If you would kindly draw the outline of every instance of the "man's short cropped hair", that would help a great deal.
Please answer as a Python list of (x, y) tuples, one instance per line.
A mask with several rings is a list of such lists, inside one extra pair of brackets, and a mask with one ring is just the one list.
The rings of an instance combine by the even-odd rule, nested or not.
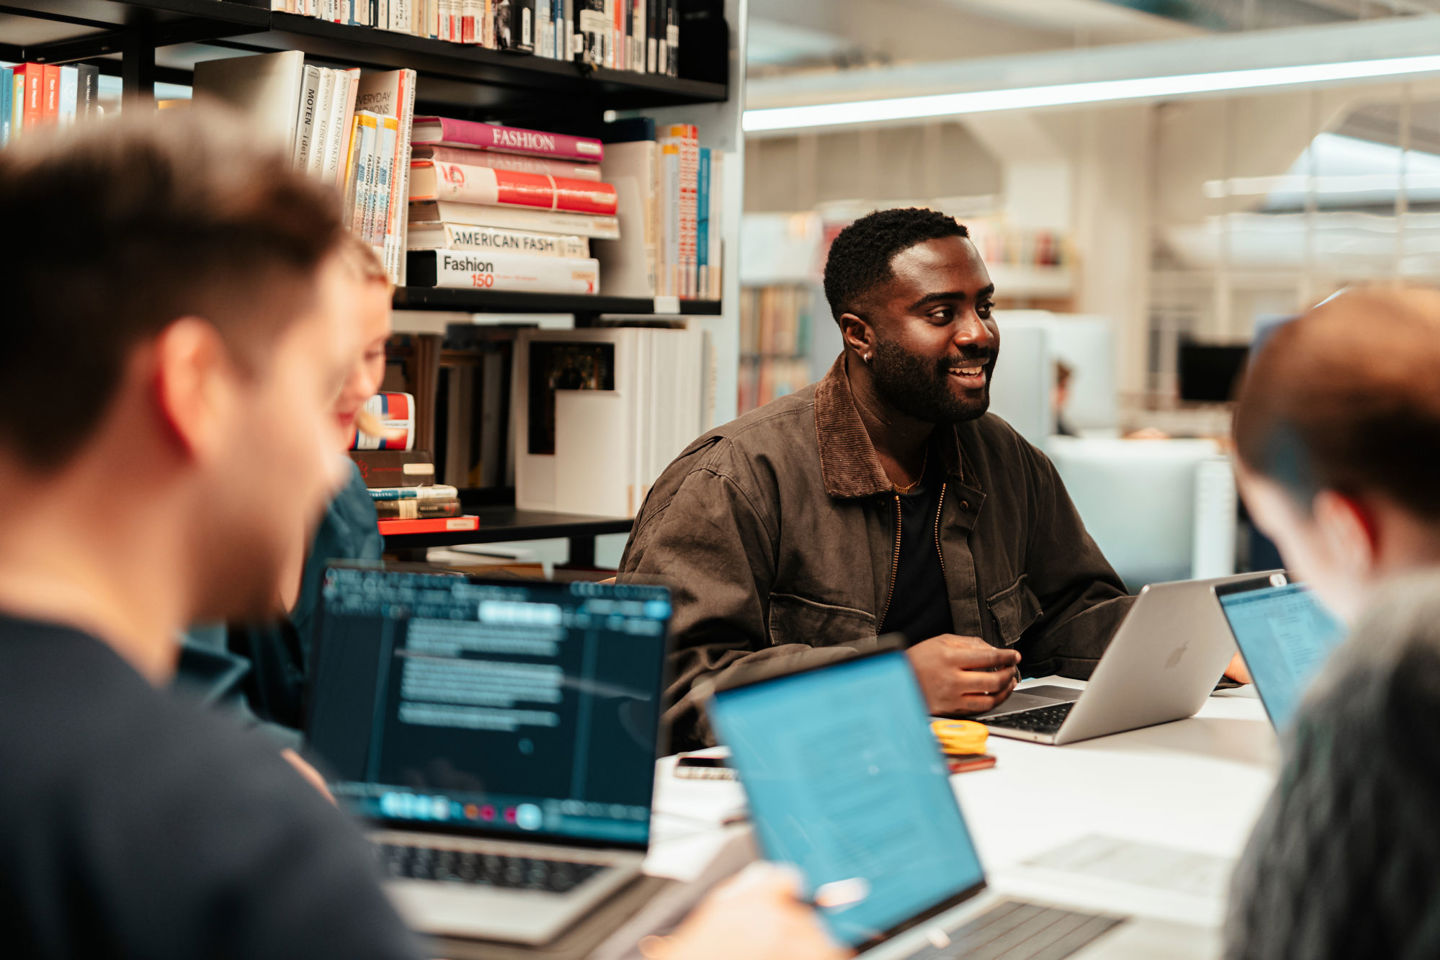
[(1366, 289), (1345, 293), (1278, 329), (1253, 359), (1242, 381), (1237, 398), (1234, 429), (1237, 456), (1246, 470), (1280, 485), (1303, 510), (1309, 510), (1318, 491), (1329, 490), (1352, 496), (1380, 494), (1419, 517), (1440, 522), (1440, 325), (1440, 291), (1414, 288), (1406, 290)]
[(919, 243), (950, 237), (968, 237), (968, 230), (951, 216), (926, 208), (896, 208), (871, 213), (855, 221), (840, 231), (831, 244), (824, 271), (824, 290), (833, 315), (837, 322), (844, 313), (856, 313), (870, 289), (893, 278), (890, 264), (895, 255)]
[(29, 134), (0, 153), (0, 286), (6, 305), (0, 313), (0, 381), (6, 385), (7, 402), (0, 405), (0, 445), (35, 469), (55, 468), (72, 457), (103, 418), (132, 350), (176, 319), (194, 315), (214, 323), (240, 367), (252, 370), (269, 342), (310, 306), (317, 269), (343, 238), (336, 193), (292, 170), (288, 154), (257, 146), (253, 130), (229, 115), (198, 109), (160, 113), (126, 110), (124, 117)]

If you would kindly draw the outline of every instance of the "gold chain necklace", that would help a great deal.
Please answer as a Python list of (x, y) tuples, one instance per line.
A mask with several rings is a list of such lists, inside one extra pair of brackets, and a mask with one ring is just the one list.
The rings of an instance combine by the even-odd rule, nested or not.
[(923, 455), (921, 468), (915, 480), (907, 485), (903, 486), (896, 484), (895, 487), (896, 494), (909, 494), (923, 480), (928, 462), (928, 445)]

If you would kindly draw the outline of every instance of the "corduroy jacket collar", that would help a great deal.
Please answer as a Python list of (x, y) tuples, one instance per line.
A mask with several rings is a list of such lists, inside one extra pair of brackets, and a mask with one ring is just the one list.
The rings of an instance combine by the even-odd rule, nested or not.
[[(895, 485), (885, 472), (857, 409), (846, 371), (846, 355), (843, 351), (826, 375), (816, 386), (814, 410), (823, 479), (827, 493), (833, 498), (861, 498), (894, 491)], [(953, 426), (940, 425), (931, 437), (932, 451), (938, 452), (948, 474), (964, 482), (963, 461), (958, 429)]]

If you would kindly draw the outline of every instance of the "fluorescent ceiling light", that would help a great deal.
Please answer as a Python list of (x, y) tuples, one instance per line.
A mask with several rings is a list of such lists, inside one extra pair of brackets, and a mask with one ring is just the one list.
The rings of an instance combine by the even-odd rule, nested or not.
[(741, 123), (745, 132), (763, 132), (920, 119), (1009, 110), (1168, 97), (1399, 76), (1440, 71), (1440, 55), (1414, 56), (1289, 66), (1266, 67), (1179, 75), (1082, 82), (1037, 86), (746, 110)]

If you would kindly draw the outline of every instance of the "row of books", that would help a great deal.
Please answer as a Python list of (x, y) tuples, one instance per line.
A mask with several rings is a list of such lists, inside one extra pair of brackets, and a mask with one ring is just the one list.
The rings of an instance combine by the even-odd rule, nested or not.
[(1073, 259), (1073, 252), (1065, 236), (1057, 231), (1041, 229), (1023, 229), (1011, 226), (1003, 221), (977, 218), (966, 223), (971, 238), (986, 263), (1033, 267), (1061, 267), (1069, 265)]
[(70, 123), (103, 112), (98, 100), (98, 67), (93, 64), (66, 65), (23, 63), (12, 67), (0, 67), (0, 147), (20, 137), (26, 129), (35, 129), (45, 125)]
[(471, 530), (478, 529), (478, 517), (463, 514), (458, 489), (453, 486), (435, 483), (435, 468), (432, 456), (426, 451), (352, 451), (351, 456), (359, 469), (377, 513), (380, 532), (385, 535), (425, 533)]
[(742, 286), (740, 297), (740, 351), (741, 355), (776, 357), (793, 357), (806, 353), (809, 344), (814, 296), (810, 287), (805, 285)]
[(336, 23), (377, 28), (457, 43), (525, 53), (556, 60), (573, 60), (602, 67), (678, 77), (681, 12), (681, 0), (271, 0), (271, 10), (315, 17)]
[(659, 128), (646, 118), (609, 125), (607, 141), (448, 118), (417, 118), (413, 130), (409, 195), (408, 278), (412, 285), (638, 297), (719, 298), (721, 290), (723, 153), (699, 146), (697, 127), (682, 124)]
[(296, 168), (338, 188), (343, 195), (343, 216), (350, 230), (375, 247), (394, 283), (405, 283), (404, 208), (410, 165), (409, 152), (416, 79), (414, 70), (375, 71), (331, 68), (306, 63), (302, 51), (284, 52), (197, 62), (194, 74), (195, 99), (214, 98), (242, 110), (255, 121), (257, 134), (292, 151)]
[(773, 400), (798, 390), (810, 383), (812, 379), (807, 361), (803, 359), (792, 359), (769, 357), (742, 357), (738, 371), (738, 400), (737, 409), (740, 414), (753, 410)]

